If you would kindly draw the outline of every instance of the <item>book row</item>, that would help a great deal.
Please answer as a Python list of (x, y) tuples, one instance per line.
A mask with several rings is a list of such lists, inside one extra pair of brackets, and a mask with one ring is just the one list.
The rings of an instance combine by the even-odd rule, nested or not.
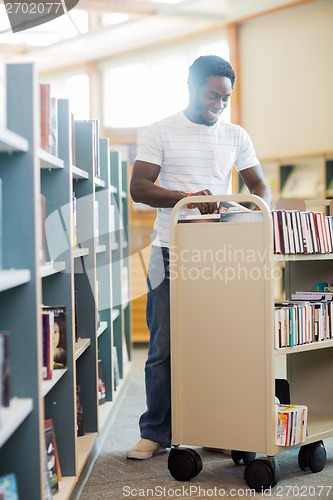
[(330, 339), (333, 339), (333, 304), (332, 300), (325, 300), (316, 302), (291, 300), (275, 304), (274, 313), (274, 334), (275, 348), (292, 347)]
[[(298, 254), (329, 253), (333, 253), (333, 216), (324, 214), (324, 212), (319, 212), (292, 210), (272, 210), (274, 250), (274, 254)], [(196, 215), (189, 215), (178, 221), (183, 223), (200, 222), (258, 222), (263, 221), (263, 214), (259, 211), (253, 211), (235, 207), (230, 207), (225, 211), (215, 214), (204, 215), (200, 216)]]
[(305, 442), (307, 435), (307, 424), (308, 408), (304, 405), (288, 405), (276, 404), (277, 420), (277, 425), (276, 444), (280, 446), (287, 446), (296, 445)]
[(333, 253), (333, 216), (327, 216), (322, 212), (303, 211), (291, 210), (272, 210), (273, 227), (274, 235), (274, 253), (279, 254), (300, 254), (323, 253)]

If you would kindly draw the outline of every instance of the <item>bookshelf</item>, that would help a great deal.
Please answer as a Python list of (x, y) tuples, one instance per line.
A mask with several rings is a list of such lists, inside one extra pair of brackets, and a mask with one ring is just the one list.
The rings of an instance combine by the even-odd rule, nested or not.
[[(314, 152), (295, 154), (290, 156), (284, 155), (280, 157), (264, 158), (259, 158), (267, 181), (270, 185), (273, 197), (273, 209), (278, 199), (291, 199), (309, 200), (313, 201), (333, 198), (333, 151), (320, 151)], [(237, 189), (239, 193), (244, 194), (248, 192), (246, 187), (239, 177)], [(318, 202), (317, 209), (322, 211), (323, 205)]]
[[(277, 454), (293, 447), (276, 445), (275, 379), (287, 379), (290, 387), (291, 403), (308, 406), (308, 433), (305, 443), (299, 446), (299, 468), (319, 472), (326, 463), (326, 453), (322, 440), (333, 436), (333, 398), (329, 385), (322, 382), (333, 376), (332, 340), (282, 349), (274, 349), (274, 292), (276, 276), (274, 272), (275, 261), (285, 260), (285, 301), (297, 290), (311, 290), (315, 281), (328, 281), (333, 254), (318, 254), (283, 256), (274, 254), (271, 211), (260, 198), (249, 195), (235, 195), (231, 197), (212, 196), (211, 200), (231, 199), (237, 202), (254, 202), (262, 211), (264, 220), (257, 222), (242, 222), (186, 224), (177, 224), (179, 210), (187, 201), (181, 200), (174, 208), (172, 214), (172, 246), (175, 252), (171, 259), (171, 271), (176, 278), (171, 281), (171, 348), (172, 386), (172, 447), (168, 461), (169, 470), (175, 479), (188, 480), (200, 473), (201, 459), (189, 449), (178, 445), (201, 446), (233, 450), (245, 457), (244, 453), (259, 453), (267, 456), (247, 463), (244, 472), (244, 478), (250, 488), (260, 491), (276, 486), (280, 477)], [(206, 388), (218, 380), (218, 397)], [(180, 471), (188, 467), (189, 474), (185, 479)], [(195, 202), (205, 201), (203, 197), (195, 197)], [(191, 260), (191, 251), (197, 260)]]
[[(3, 267), (0, 271), (0, 331), (9, 331), (10, 407), (0, 408), (0, 475), (15, 473), (20, 498), (45, 499), (44, 455), (44, 419), (53, 419), (62, 474), (56, 499), (67, 499), (78, 492), (91, 463), (106, 434), (116, 397), (124, 382), (131, 354), (131, 334), (122, 299), (122, 287), (129, 290), (129, 284), (121, 280), (125, 245), (125, 232), (110, 230), (115, 213), (118, 227), (122, 227), (122, 214), (127, 212), (127, 195), (121, 178), (127, 167), (117, 152), (110, 152), (109, 140), (99, 137), (98, 121), (92, 120), (72, 122), (69, 100), (58, 98), (58, 155), (54, 156), (39, 147), (39, 84), (34, 64), (7, 64), (7, 130), (0, 130), (0, 145), (3, 224), (2, 233)], [(67, 367), (53, 371), (52, 380), (42, 380), (43, 339), (41, 313), (41, 305), (66, 307), (66, 339)], [(107, 398), (103, 411), (98, 404), (98, 359), (102, 359)], [(76, 385), (80, 385), (86, 435), (77, 437), (77, 412)], [(116, 350), (119, 382), (116, 391), (114, 382), (114, 345)], [(76, 247), (74, 241), (73, 192), (76, 196)], [(117, 155), (118, 174), (111, 167), (111, 155)], [(44, 238), (46, 242), (45, 261), (41, 262), (41, 249)], [(75, 136), (75, 165), (73, 165), (72, 134), (73, 129)], [(123, 359), (124, 338), (127, 342), (126, 358)], [(117, 302), (114, 297), (113, 290), (120, 294)], [(45, 224), (40, 223), (45, 209)], [(41, 203), (41, 194), (45, 200), (45, 208)], [(122, 194), (118, 200), (114, 193)]]

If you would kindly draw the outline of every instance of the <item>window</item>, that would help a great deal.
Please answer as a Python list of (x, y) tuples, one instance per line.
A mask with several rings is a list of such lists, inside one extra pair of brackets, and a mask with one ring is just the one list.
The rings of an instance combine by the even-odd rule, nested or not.
[[(104, 114), (103, 118), (104, 126), (108, 127), (119, 128), (125, 127), (132, 128), (144, 127), (153, 122), (185, 108), (188, 102), (188, 92), (187, 85), (188, 69), (190, 65), (198, 56), (208, 54), (218, 54), (228, 60), (229, 56), (228, 44), (224, 41), (213, 41), (210, 43), (202, 44), (198, 47), (185, 47), (177, 53), (171, 53), (154, 54), (149, 57), (145, 57), (138, 61), (111, 67), (105, 67), (103, 71)], [(230, 120), (230, 112), (227, 108), (223, 119)]]

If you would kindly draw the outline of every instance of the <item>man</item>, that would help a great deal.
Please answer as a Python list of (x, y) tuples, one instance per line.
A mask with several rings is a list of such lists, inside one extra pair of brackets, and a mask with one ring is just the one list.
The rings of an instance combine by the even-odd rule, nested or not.
[[(169, 230), (171, 209), (181, 199), (192, 195), (227, 194), (230, 182), (231, 171), (234, 164), (251, 193), (260, 196), (270, 205), (271, 194), (248, 134), (240, 126), (220, 121), (219, 117), (228, 104), (234, 86), (236, 75), (230, 64), (219, 56), (200, 56), (190, 67), (188, 80), (189, 100), (187, 109), (149, 126), (140, 142), (131, 180), (130, 191), (134, 201), (146, 204), (158, 209), (154, 227), (155, 238), (152, 244), (148, 275), (147, 324), (150, 331), (150, 342), (145, 371), (147, 409), (139, 419), (141, 439), (127, 454), (127, 458), (146, 459), (171, 445), (170, 349), (169, 253)], [(217, 204), (211, 202), (194, 204), (189, 202), (180, 217), (192, 213), (211, 214), (217, 212)], [(154, 184), (158, 178), (160, 185)]]

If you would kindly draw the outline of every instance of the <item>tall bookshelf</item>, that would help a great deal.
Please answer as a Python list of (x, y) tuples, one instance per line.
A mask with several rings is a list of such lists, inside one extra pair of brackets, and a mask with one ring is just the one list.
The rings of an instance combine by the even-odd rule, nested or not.
[[(0, 271), (0, 331), (9, 331), (10, 407), (0, 409), (0, 475), (13, 472), (17, 478), (19, 498), (45, 499), (44, 453), (44, 419), (53, 419), (62, 474), (56, 499), (68, 498), (79, 489), (91, 461), (106, 434), (115, 400), (125, 378), (122, 340), (126, 333), (128, 359), (131, 355), (131, 338), (124, 307), (114, 296), (114, 289), (120, 293), (125, 282), (120, 279), (124, 247), (122, 231), (117, 236), (112, 227), (112, 213), (116, 213), (118, 227), (122, 226), (121, 215), (126, 212), (127, 199), (121, 175), (112, 176), (110, 146), (107, 139), (100, 138), (97, 120), (75, 121), (73, 126), (68, 99), (58, 99), (58, 156), (53, 155), (39, 148), (39, 84), (34, 64), (7, 64), (7, 129), (0, 129), (0, 145), (3, 223), (2, 233), (3, 267)], [(67, 349), (67, 365), (65, 369), (54, 370), (52, 380), (42, 381), (42, 304), (52, 306), (66, 306)], [(84, 416), (85, 435), (77, 437), (77, 383), (80, 387)], [(46, 262), (39, 262), (43, 237), (41, 226), (41, 193), (45, 198), (45, 214)], [(106, 399), (103, 405), (98, 404), (98, 359), (102, 360)], [(76, 196), (76, 218), (77, 244), (74, 248), (73, 192)], [(119, 382), (115, 391), (114, 345), (118, 363)], [(121, 194), (121, 209), (115, 210), (116, 192)], [(75, 165), (73, 161), (73, 128), (75, 137)]]

